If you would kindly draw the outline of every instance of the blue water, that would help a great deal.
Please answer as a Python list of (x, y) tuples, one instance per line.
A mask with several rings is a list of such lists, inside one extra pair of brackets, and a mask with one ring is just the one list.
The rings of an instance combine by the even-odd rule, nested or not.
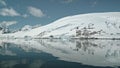
[(120, 44), (119, 40), (5, 40), (1, 40), (0, 43), (0, 68), (120, 68)]

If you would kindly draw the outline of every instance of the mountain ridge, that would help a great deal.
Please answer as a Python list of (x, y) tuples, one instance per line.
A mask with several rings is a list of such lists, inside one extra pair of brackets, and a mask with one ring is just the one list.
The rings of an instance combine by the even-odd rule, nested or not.
[(26, 31), (19, 31), (14, 33), (6, 34), (2, 34), (3, 37), (7, 37), (22, 38), (26, 37), (26, 36), (34, 38), (50, 38), (48, 37), (57, 38), (67, 37), (71, 38), (69, 37), (73, 38), (71, 37), (78, 38), (120, 38), (120, 12), (106, 12), (102, 13), (93, 13), (81, 14), (70, 16), (64, 17), (55, 21), (54, 22), (47, 25), (43, 26), (33, 29)]

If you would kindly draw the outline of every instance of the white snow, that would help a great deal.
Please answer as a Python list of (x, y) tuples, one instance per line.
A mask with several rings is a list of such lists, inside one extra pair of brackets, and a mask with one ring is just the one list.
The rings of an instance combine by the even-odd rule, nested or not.
[(25, 31), (27, 31), (32, 29), (32, 26), (28, 25), (26, 25), (20, 30)]
[[(76, 30), (77, 26), (79, 31), (80, 29), (84, 34), (84, 31), (87, 27), (87, 31), (92, 33), (93, 32), (100, 32), (92, 35), (87, 36), (89, 37), (100, 38), (120, 38), (120, 12), (107, 12), (103, 13), (94, 13), (82, 14), (71, 16), (65, 17), (58, 20), (54, 22), (47, 25), (32, 29), (28, 31), (19, 31), (15, 33), (5, 34), (1, 34), (1, 37), (9, 37), (20, 38), (24, 38), (25, 36), (29, 36), (35, 38), (39, 38), (48, 37), (52, 35), (52, 36), (57, 37), (63, 37), (67, 36), (72, 37), (76, 37)], [(79, 35), (81, 36), (77, 36), (78, 37), (86, 37), (83, 35)], [(93, 29), (88, 29), (89, 27)]]

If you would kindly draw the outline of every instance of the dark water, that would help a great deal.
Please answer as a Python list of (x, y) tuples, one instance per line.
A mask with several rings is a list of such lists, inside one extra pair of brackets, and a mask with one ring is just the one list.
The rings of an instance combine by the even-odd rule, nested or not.
[(120, 68), (120, 41), (118, 40), (58, 40), (54, 39), (56, 40), (0, 40), (0, 68)]

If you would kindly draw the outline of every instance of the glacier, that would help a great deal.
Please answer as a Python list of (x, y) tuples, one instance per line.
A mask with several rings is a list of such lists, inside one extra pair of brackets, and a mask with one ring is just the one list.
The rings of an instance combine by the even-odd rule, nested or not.
[(58, 20), (54, 21), (54, 22), (47, 25), (42, 26), (32, 29), (30, 29), (26, 31), (18, 31), (14, 33), (0, 34), (0, 37), (5, 38), (24, 38), (28, 37), (33, 38), (120, 38), (120, 12), (104, 12), (102, 13), (93, 13), (81, 14), (70, 16), (64, 17)]

